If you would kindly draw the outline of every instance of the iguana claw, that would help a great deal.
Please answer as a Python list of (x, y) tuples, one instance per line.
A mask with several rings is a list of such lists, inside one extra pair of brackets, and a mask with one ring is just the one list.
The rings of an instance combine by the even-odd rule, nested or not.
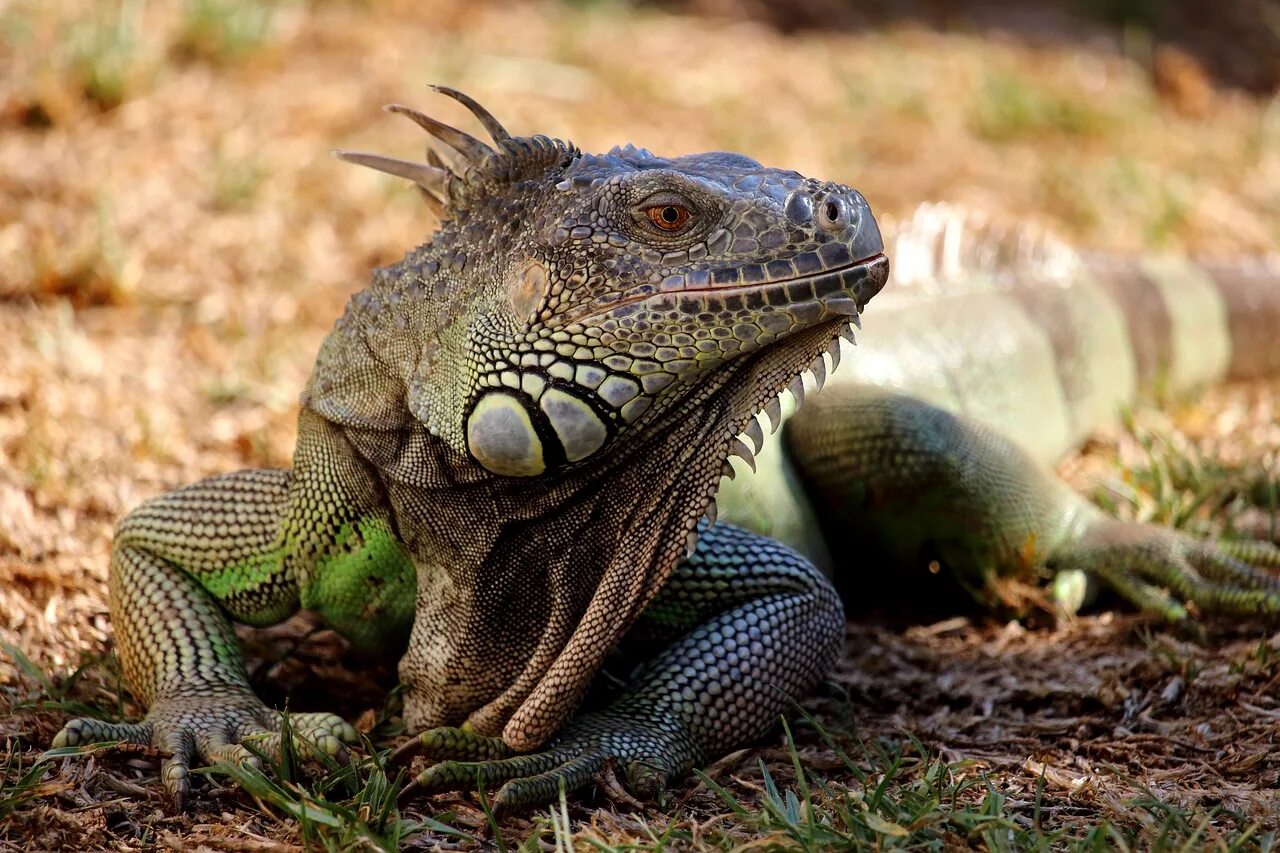
[[(108, 741), (153, 746), (170, 754), (161, 763), (160, 779), (179, 812), (185, 810), (190, 791), (190, 769), (198, 760), (210, 764), (222, 762), (262, 767), (258, 753), (272, 757), (281, 755), (283, 716), (251, 695), (174, 697), (154, 702), (144, 722), (133, 724), (110, 723), (89, 718), (70, 720), (52, 741), (52, 748), (72, 747)], [(296, 749), (304, 755), (326, 755), (344, 764), (350, 759), (345, 744), (357, 741), (355, 729), (337, 715), (319, 712), (289, 715)]]

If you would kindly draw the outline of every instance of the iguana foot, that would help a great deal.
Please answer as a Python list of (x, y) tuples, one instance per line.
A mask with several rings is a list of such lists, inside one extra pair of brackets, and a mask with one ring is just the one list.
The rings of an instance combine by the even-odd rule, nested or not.
[[(89, 718), (71, 719), (53, 739), (52, 748), (70, 747), (112, 741), (155, 747), (171, 754), (161, 763), (161, 781), (179, 811), (184, 810), (190, 791), (190, 768), (198, 761), (208, 764), (223, 762), (262, 766), (256, 751), (272, 758), (281, 755), (283, 714), (268, 707), (251, 694), (171, 697), (154, 701), (144, 722), (133, 724), (109, 723)], [(357, 741), (355, 729), (337, 715), (319, 712), (290, 714), (294, 746), (302, 755), (327, 755), (344, 763), (348, 758), (345, 744)]]
[[(1184, 621), (1189, 615), (1189, 606), (1203, 613), (1275, 617), (1280, 615), (1280, 577), (1267, 570), (1280, 569), (1280, 547), (1265, 541), (1208, 542), (1155, 526), (1107, 520), (1095, 523), (1082, 539), (1048, 562), (1061, 578), (1084, 575), (1093, 576), (1144, 611), (1155, 613), (1172, 622)], [(1081, 597), (1063, 594), (1067, 584), (1055, 583), (1059, 599), (1075, 598), (1066, 608), (1074, 611)]]
[[(566, 793), (581, 788), (617, 767), (623, 771), (628, 789), (642, 797), (655, 797), (672, 779), (690, 769), (695, 758), (691, 739), (672, 721), (625, 717), (607, 712), (578, 716), (544, 751), (517, 755), (499, 738), (484, 737), (456, 728), (430, 729), (400, 748), (393, 757), (403, 762), (420, 753), (436, 761), (406, 786), (399, 795), (401, 804), (419, 794), (462, 790), (501, 784), (492, 802), (497, 811), (555, 801), (562, 785)], [(616, 788), (616, 784), (606, 783), (601, 787)]]

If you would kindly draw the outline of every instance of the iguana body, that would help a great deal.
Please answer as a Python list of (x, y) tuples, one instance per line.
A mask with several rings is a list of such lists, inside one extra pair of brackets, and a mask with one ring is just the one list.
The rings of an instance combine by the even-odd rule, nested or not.
[[(615, 759), (644, 791), (764, 731), (829, 669), (839, 650), (844, 614), (829, 581), (795, 550), (729, 525), (703, 523), (731, 454), (749, 455), (760, 410), (780, 416), (776, 397), (807, 369), (821, 370), (888, 273), (879, 230), (857, 192), (724, 153), (665, 159), (628, 147), (594, 157), (547, 137), (513, 138), (465, 95), (441, 89), (470, 107), (496, 141), (495, 149), (409, 109), (396, 107), (454, 150), (421, 164), (347, 153), (345, 158), (414, 180), (444, 221), (440, 232), (397, 265), (377, 271), (326, 340), (303, 398), (293, 469), (218, 476), (144, 503), (121, 523), (111, 560), (112, 617), (125, 676), (150, 713), (138, 726), (72, 720), (56, 743), (118, 738), (156, 744), (173, 752), (161, 775), (181, 801), (194, 760), (249, 760), (242, 739), (278, 740), (279, 718), (251, 693), (230, 620), (267, 624), (307, 607), (366, 650), (400, 654), (407, 725), (427, 731), (409, 748), (444, 760), (417, 778), (420, 789), (503, 782), (500, 804), (550, 798), (561, 783), (576, 787)], [(922, 556), (953, 562), (975, 590), (1008, 559), (1092, 571), (1139, 602), (1177, 616), (1158, 584), (1213, 610), (1280, 612), (1280, 584), (1233, 556), (1157, 531), (1109, 523), (993, 436), (915, 400), (846, 386), (794, 417), (766, 476), (745, 492), (768, 508), (775, 533), (847, 572), (864, 541), (835, 535), (822, 545), (787, 520), (821, 516), (826, 528), (871, 517), (897, 494), (897, 535), (881, 549), (908, 565)], [(974, 331), (1004, 334), (1009, 293), (991, 289), (931, 313), (929, 297), (884, 314), (880, 355), (861, 366), (868, 376), (1004, 423), (999, 401), (1039, 391), (976, 360)], [(643, 661), (619, 691), (574, 714), (608, 653)], [(298, 730), (335, 753), (354, 732), (332, 714), (297, 717)], [(1092, 336), (1097, 325), (1069, 288), (1030, 297), (1078, 313), (1075, 331)], [(1107, 416), (1138, 383), (1112, 382), (1088, 412)], [(1084, 421), (1056, 429), (1042, 456), (1082, 433)], [(1200, 588), (1183, 585), (1190, 559), (1210, 577)], [(1074, 417), (1077, 385), (1062, 379), (1063, 411)], [(1278, 553), (1260, 548), (1237, 556), (1274, 564)], [(1086, 374), (1096, 352), (1081, 348)]]

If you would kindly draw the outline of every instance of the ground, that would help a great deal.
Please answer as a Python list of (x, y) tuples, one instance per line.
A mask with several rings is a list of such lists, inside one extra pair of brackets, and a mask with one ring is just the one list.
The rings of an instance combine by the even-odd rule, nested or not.
[[(386, 778), (368, 766), (276, 788), (250, 777), (250, 793), (214, 776), (189, 815), (174, 815), (155, 791), (155, 756), (98, 754), (31, 766), (67, 716), (86, 706), (111, 715), (139, 713), (114, 675), (104, 576), (113, 522), (137, 501), (182, 483), (237, 467), (288, 465), (298, 396), (322, 336), (373, 265), (392, 261), (432, 231), (430, 214), (400, 183), (332, 161), (327, 149), (347, 146), (413, 157), (422, 142), (417, 130), (378, 111), (383, 102), (406, 101), (462, 123), (463, 111), (424, 89), (437, 81), (471, 92), (515, 131), (569, 137), (589, 151), (628, 141), (667, 153), (724, 148), (857, 186), (883, 214), (904, 216), (922, 201), (941, 198), (1054, 230), (1078, 244), (1108, 251), (1272, 252), (1280, 245), (1280, 99), (1235, 88), (1199, 53), (1161, 45), (1138, 21), (1121, 30), (1089, 18), (1055, 31), (1062, 12), (1054, 3), (1021, 4), (1048, 26), (1014, 31), (895, 15), (887, 25), (782, 33), (768, 16), (736, 18), (737, 3), (684, 4), (397, 2), (8, 2), (0, 3), (0, 607), (0, 734), (8, 745), (0, 801), (0, 849), (291, 849), (301, 846), (549, 845), (767, 847), (891, 846), (1088, 847), (1271, 846), (1280, 828), (1280, 635), (1260, 624), (1209, 622), (1202, 636), (1179, 634), (1119, 608), (1054, 626), (1045, 617), (1018, 622), (973, 614), (913, 625), (897, 613), (850, 625), (847, 654), (832, 682), (761, 744), (728, 757), (644, 809), (573, 796), (564, 807), (492, 822), (474, 795), (417, 802), (402, 814), (379, 810)], [(1229, 528), (1275, 538), (1276, 510), (1242, 509), (1245, 490), (1275, 505), (1280, 385), (1230, 386), (1102, 432), (1061, 472), (1119, 512), (1217, 533)], [(274, 699), (340, 708), (379, 736), (395, 731), (379, 689), (389, 678), (337, 653), (336, 640), (294, 624), (253, 641), (276, 661), (255, 672)]]

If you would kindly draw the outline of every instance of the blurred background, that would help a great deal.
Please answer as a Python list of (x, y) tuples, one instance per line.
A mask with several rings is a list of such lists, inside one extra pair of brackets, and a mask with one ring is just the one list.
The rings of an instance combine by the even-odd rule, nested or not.
[[(424, 134), (379, 107), (403, 101), (470, 130), (476, 126), (458, 105), (426, 90), (432, 81), (471, 93), (517, 134), (545, 133), (597, 152), (627, 141), (665, 155), (721, 148), (857, 187), (883, 217), (903, 217), (924, 201), (946, 200), (1051, 229), (1079, 245), (1113, 251), (1273, 252), (1280, 248), (1280, 7), (1272, 0), (1038, 0), (998, 2), (781, 0), (509, 0), (0, 0), (0, 638), (23, 648), (40, 667), (63, 668), (106, 648), (105, 577), (111, 529), (122, 512), (146, 497), (206, 475), (239, 467), (289, 464), (298, 397), (321, 339), (373, 266), (394, 261), (434, 230), (432, 217), (405, 183), (337, 162), (328, 153), (334, 146), (421, 157)], [(1240, 414), (1219, 432), (1253, 422), (1275, 431), (1276, 397), (1238, 397)], [(12, 731), (44, 744), (62, 719), (51, 713)], [(0, 657), (0, 686), (17, 684), (18, 672)]]

